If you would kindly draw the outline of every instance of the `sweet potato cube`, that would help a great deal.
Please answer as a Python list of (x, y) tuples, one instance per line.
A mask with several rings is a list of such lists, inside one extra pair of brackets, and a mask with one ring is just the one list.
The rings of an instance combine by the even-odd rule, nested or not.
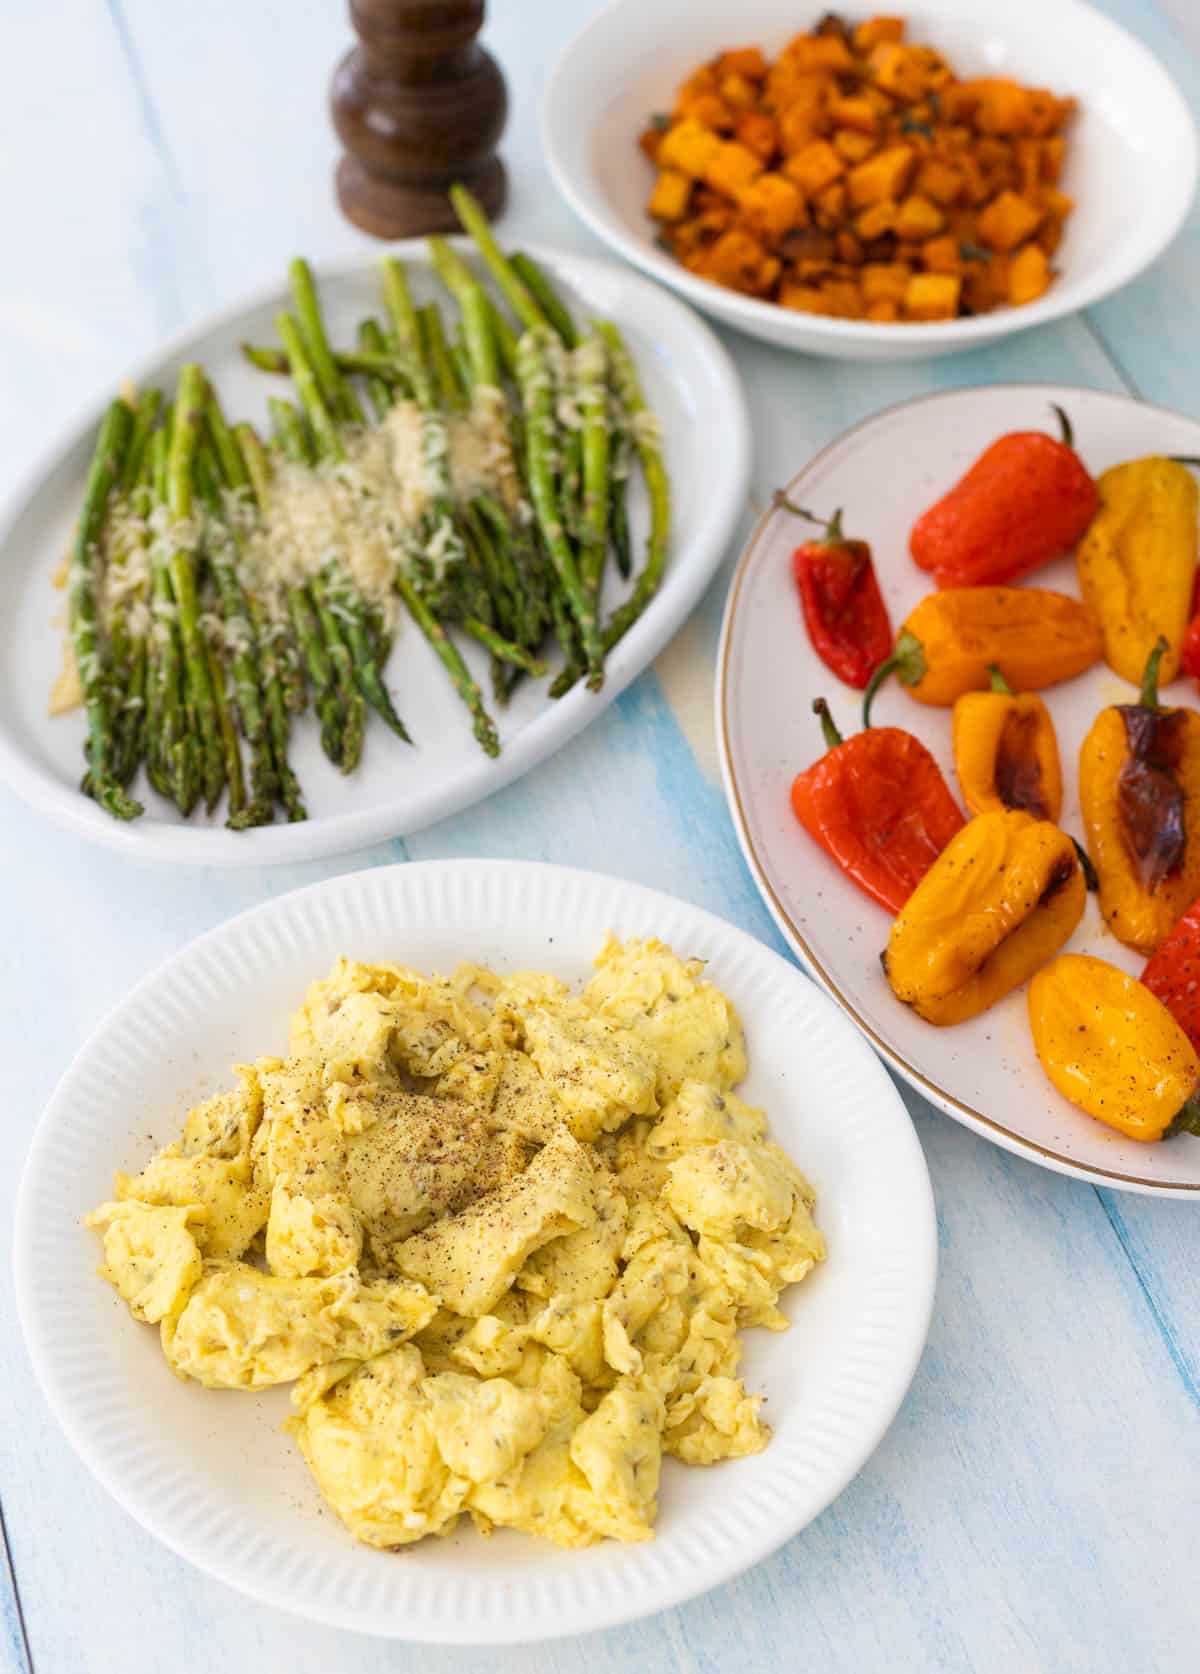
[(757, 294), (767, 291), (779, 275), (781, 264), (776, 258), (769, 257), (760, 242), (745, 230), (736, 227), (723, 234), (709, 250), (702, 271), (709, 277), (730, 288)]
[(730, 74), (742, 76), (757, 81), (762, 79), (767, 71), (767, 59), (760, 48), (754, 46), (744, 48), (727, 50), (718, 57), (714, 67), (718, 79)]
[(647, 207), (648, 214), (654, 219), (665, 222), (674, 222), (682, 219), (687, 211), (692, 185), (688, 176), (676, 170), (664, 169), (659, 174)]
[(787, 158), (785, 172), (809, 198), (814, 197), (845, 173), (845, 163), (834, 148), (825, 140), (813, 140), (799, 152)]
[(1008, 302), (1016, 307), (1033, 301), (1047, 290), (1051, 278), (1047, 254), (1036, 244), (1026, 244), (1015, 254), (1009, 266), (1008, 279)]
[(962, 189), (963, 179), (960, 171), (938, 157), (930, 156), (921, 161), (914, 184), (915, 191), (920, 195), (944, 206), (956, 201)]
[(821, 78), (803, 77), (797, 79), (785, 99), (778, 101), (778, 124), (783, 149), (789, 153), (798, 152), (824, 129), (828, 127), (827, 108), (828, 86)]
[(904, 310), (906, 318), (916, 321), (931, 321), (951, 319), (957, 317), (961, 285), (961, 281), (957, 276), (927, 273), (917, 273), (908, 280), (904, 297)]
[(790, 180), (780, 173), (763, 173), (755, 180), (741, 189), (737, 195), (742, 222), (769, 245), (805, 221), (805, 205), (800, 189)]
[(754, 152), (734, 141), (728, 141), (720, 144), (705, 168), (704, 179), (709, 185), (731, 197), (736, 197), (740, 189), (762, 173), (762, 161)]
[(856, 51), (865, 54), (881, 42), (896, 42), (902, 40), (905, 27), (904, 19), (898, 16), (880, 15), (866, 20), (856, 28), (853, 38), (853, 44)]
[(863, 300), (857, 284), (850, 280), (835, 278), (829, 278), (821, 282), (821, 293), (827, 305), (828, 312), (835, 317), (848, 318), (861, 318), (863, 310)]
[(861, 211), (854, 222), (855, 230), (862, 239), (869, 242), (893, 230), (898, 206), (890, 200), (884, 200)]
[(898, 145), (879, 152), (854, 168), (850, 173), (848, 181), (850, 200), (855, 207), (862, 208), (888, 199), (897, 200), (902, 196), (915, 165), (915, 154), (910, 146)]
[(832, 143), (841, 156), (853, 164), (861, 162), (876, 149), (877, 142), (873, 136), (851, 129), (838, 129), (833, 136)]
[(814, 286), (785, 281), (781, 286), (777, 300), (783, 307), (798, 311), (820, 314), (826, 314), (830, 311), (819, 290)]
[(983, 209), (978, 218), (979, 235), (983, 243), (1001, 251), (1011, 251), (1031, 237), (1041, 221), (1043, 212), (1013, 191), (1005, 190)]
[(939, 273), (960, 274), (963, 267), (958, 239), (953, 234), (945, 234), (929, 240), (922, 245), (921, 255), (924, 266), (929, 271)]
[(736, 112), (716, 92), (704, 91), (682, 96), (677, 100), (673, 113), (673, 121), (680, 122), (691, 119), (716, 132), (728, 132), (732, 130)]
[(939, 232), (944, 225), (944, 215), (937, 205), (925, 198), (915, 194), (904, 199), (897, 208), (893, 229), (902, 240), (924, 241)]
[(859, 267), (863, 260), (863, 245), (854, 233), (844, 227), (835, 234), (835, 253), (839, 262), (851, 267)]
[(910, 104), (922, 98), (933, 84), (932, 65), (919, 50), (895, 41), (884, 41), (875, 46), (870, 53), (869, 64), (877, 86), (903, 103)]
[(734, 131), (736, 141), (753, 152), (765, 163), (771, 159), (778, 147), (778, 131), (774, 119), (763, 111), (744, 111), (739, 114)]
[(658, 160), (661, 167), (673, 169), (695, 179), (703, 177), (710, 162), (720, 148), (722, 142), (714, 132), (693, 119), (685, 119), (668, 130), (659, 147)]
[(1065, 137), (1060, 134), (1049, 136), (1043, 140), (1041, 146), (1041, 174), (1044, 181), (1056, 186), (1060, 178), (1065, 156)]
[(845, 212), (846, 202), (846, 188), (844, 182), (838, 181), (827, 187), (812, 200), (813, 216), (818, 226), (826, 228), (834, 228), (838, 226)]
[(883, 299), (898, 304), (903, 301), (912, 269), (907, 263), (866, 263), (861, 270), (860, 282), (863, 299), (869, 304)]
[(638, 141), (639, 148), (650, 161), (656, 163), (663, 136), (663, 129), (652, 125), (645, 129), (639, 134)]
[(867, 320), (879, 323), (893, 323), (899, 320), (899, 306), (896, 301), (889, 299), (880, 299), (866, 305), (864, 316)]
[(757, 86), (744, 76), (734, 73), (722, 78), (719, 84), (719, 94), (728, 106), (736, 110), (751, 108), (756, 103), (758, 96)]
[(829, 102), (830, 118), (839, 129), (849, 129), (872, 136), (879, 126), (879, 113), (869, 99), (860, 95), (832, 97)]
[(838, 35), (817, 36), (805, 33), (794, 38), (783, 50), (781, 57), (794, 64), (800, 70), (806, 73), (815, 72), (840, 73), (854, 69), (853, 58), (845, 41)]
[(1027, 90), (1014, 81), (1004, 78), (990, 78), (985, 83), (981, 100), (976, 110), (975, 123), (980, 132), (985, 134), (1015, 136), (1028, 131), (1030, 120), (1030, 110)]

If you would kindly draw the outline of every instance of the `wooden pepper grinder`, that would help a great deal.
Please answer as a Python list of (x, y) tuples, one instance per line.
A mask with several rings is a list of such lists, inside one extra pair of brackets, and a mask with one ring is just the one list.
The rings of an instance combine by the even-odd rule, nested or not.
[(349, 0), (350, 18), (360, 42), (337, 67), (331, 89), (332, 120), (346, 151), (336, 171), (339, 206), (353, 223), (379, 238), (396, 238), (459, 228), (446, 194), (449, 186), (460, 180), (472, 190), (491, 219), (501, 212), (507, 195), (506, 170), (494, 150), (506, 122), (507, 96), (504, 80), (493, 58), (475, 42), (484, 18), (484, 0)]

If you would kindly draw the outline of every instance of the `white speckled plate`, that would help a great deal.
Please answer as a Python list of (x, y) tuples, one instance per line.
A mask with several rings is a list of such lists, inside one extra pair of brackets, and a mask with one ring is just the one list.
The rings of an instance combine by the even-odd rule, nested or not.
[[(548, 681), (523, 681), (506, 711), (494, 710), (503, 746), (498, 760), (485, 757), (472, 735), (469, 717), (427, 642), (405, 616), (386, 670), (387, 683), (416, 743), (409, 748), (372, 718), (360, 767), (345, 779), (322, 756), (314, 715), (299, 718), (289, 754), (305, 794), (309, 820), (232, 833), (224, 828), (224, 805), (210, 818), (198, 811), (187, 821), (139, 775), (135, 789), (147, 811), (129, 825), (113, 820), (81, 793), (83, 713), (47, 718), (47, 695), (60, 665), (64, 596), (50, 585), (72, 535), (103, 405), (88, 413), (17, 493), (10, 518), (0, 520), (0, 617), (6, 628), (0, 660), (0, 772), (27, 801), (88, 837), (146, 860), (229, 866), (297, 862), (346, 851), (422, 828), (493, 793), (545, 759), (590, 722), (650, 663), (694, 608), (725, 553), (744, 508), (749, 466), (749, 426), (742, 392), (732, 362), (706, 323), (668, 292), (621, 265), (534, 248), (581, 318), (600, 316), (618, 322), (634, 354), (648, 403), (660, 418), (672, 490), (672, 536), (661, 588), (640, 619), (606, 660), (606, 682), (598, 695), (579, 684), (559, 702), (548, 698)], [(210, 373), (231, 418), (265, 418), (268, 393), (288, 393), (289, 384), (246, 366), (239, 344), (275, 341), (274, 315), (289, 302), (281, 287), (231, 307), (168, 343), (130, 374), (134, 382), (173, 388), (182, 362), (198, 358)], [(360, 318), (383, 312), (377, 262), (358, 262), (317, 274), (331, 338), (349, 343)], [(409, 266), (419, 302), (437, 294), (422, 241), (391, 247)], [(639, 477), (630, 492), (635, 564), (642, 564), (648, 510)], [(467, 642), (463, 653), (486, 690), (487, 655)], [(629, 585), (610, 574), (603, 601), (606, 612), (627, 595)]]
[[(781, 513), (762, 518), (739, 563), (727, 604), (719, 659), (717, 721), (728, 801), (746, 858), (767, 904), (792, 948), (901, 1075), (948, 1114), (991, 1140), (1050, 1168), (1097, 1184), (1167, 1196), (1200, 1194), (1200, 1139), (1184, 1135), (1157, 1146), (1136, 1143), (1082, 1114), (1056, 1092), (1040, 1068), (1030, 1039), (1024, 988), (966, 1025), (934, 1029), (895, 1001), (878, 962), (891, 925), (887, 913), (861, 893), (808, 838), (789, 809), (791, 779), (824, 749), (811, 700), (824, 693), (845, 733), (860, 725), (861, 695), (842, 685), (810, 648), (791, 574), (790, 554), (804, 537), (804, 525)], [(789, 486), (792, 499), (822, 515), (842, 505), (847, 531), (872, 543), (879, 578), (895, 629), (933, 584), (908, 556), (907, 537), (917, 515), (951, 485), (990, 441), (1010, 430), (1056, 428), (1051, 402), (1069, 411), (1082, 457), (1093, 473), (1148, 453), (1200, 454), (1200, 422), (1114, 393), (1051, 386), (1002, 385), (927, 396), (895, 406), (850, 429), (807, 463)], [(1079, 746), (1101, 707), (1134, 699), (1134, 690), (1100, 663), (1089, 672), (1044, 694), (1058, 733), (1064, 776), (1063, 827), (1082, 837), (1076, 779)], [(874, 719), (911, 729), (928, 745), (955, 791), (949, 710), (919, 705), (894, 681), (875, 704)], [(1092, 897), (1071, 945), (1140, 974), (1144, 961), (1107, 934)], [(1078, 594), (1073, 560), (1067, 557), (1026, 578), (1027, 584)], [(1195, 684), (1181, 678), (1168, 691), (1167, 702), (1195, 704)]]
[[(416, 1641), (518, 1642), (607, 1627), (669, 1606), (737, 1574), (803, 1528), (848, 1483), (880, 1440), (906, 1392), (925, 1340), (935, 1286), (936, 1234), (928, 1175), (912, 1125), (882, 1067), (837, 1008), (788, 963), (731, 925), (673, 898), (606, 877), (542, 865), (469, 861), (392, 867), (343, 877), (273, 900), (196, 941), (138, 986), (86, 1045), (56, 1091), (36, 1133), (20, 1191), (15, 1242), (15, 1288), (30, 1354), (49, 1403), (84, 1460), (126, 1510), (180, 1555), (254, 1597), (325, 1623)], [(113, 1168), (138, 1167), (152, 1146), (176, 1137), (187, 1106), (228, 1082), (231, 1063), (285, 1046), (287, 1018), (307, 986), (340, 952), (445, 971), (467, 955), (503, 968), (538, 967), (581, 980), (608, 927), (620, 935), (658, 935), (683, 953), (705, 957), (745, 1021), (751, 1068), (744, 1093), (767, 1108), (773, 1131), (813, 1180), (830, 1255), (821, 1270), (786, 1294), (789, 1333), (747, 1332), (744, 1371), (749, 1388), (764, 1391), (775, 1435), (765, 1454), (705, 1469), (666, 1463), (655, 1542), (566, 1552), (506, 1530), (486, 1541), (470, 1529), (390, 1555), (356, 1545), (326, 1509), (292, 1443), (278, 1432), (288, 1395), (213, 1393), (172, 1376), (151, 1328), (138, 1325), (96, 1272), (99, 1248), (80, 1217), (109, 1194)]]

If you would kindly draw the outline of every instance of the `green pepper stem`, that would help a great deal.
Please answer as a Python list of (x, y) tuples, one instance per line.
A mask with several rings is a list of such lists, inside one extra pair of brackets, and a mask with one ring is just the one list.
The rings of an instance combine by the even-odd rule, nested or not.
[(815, 515), (791, 501), (786, 490), (776, 490), (772, 497), (772, 510), (782, 510), (820, 527), (825, 531), (824, 538), (825, 543), (833, 545), (840, 544), (845, 540), (842, 523), (843, 508), (837, 508), (831, 518), (827, 519)]
[(1191, 1094), (1162, 1135), (1165, 1139), (1184, 1132), (1200, 1136), (1200, 1088)]
[(836, 748), (844, 742), (843, 736), (837, 727), (830, 712), (828, 704), (824, 697), (818, 697), (812, 701), (812, 710), (820, 719), (823, 735), (827, 749)]
[(1168, 642), (1165, 636), (1160, 635), (1148, 656), (1144, 671), (1139, 702), (1144, 708), (1155, 709), (1159, 707), (1159, 670), (1162, 658), (1168, 648)]
[(1066, 411), (1058, 404), (1052, 403), (1052, 409), (1057, 415), (1061, 431), (1061, 440), (1066, 447), (1074, 449), (1074, 435), (1072, 423)]
[(927, 671), (927, 663), (922, 642), (907, 628), (902, 628), (891, 656), (875, 668), (864, 692), (863, 703), (863, 730), (869, 730), (871, 723), (870, 715), (876, 693), (887, 678), (895, 671), (905, 685), (915, 686), (923, 679)]
[(988, 670), (991, 692), (1007, 695), (1013, 695), (1012, 689), (1006, 680), (997, 664), (988, 664)]

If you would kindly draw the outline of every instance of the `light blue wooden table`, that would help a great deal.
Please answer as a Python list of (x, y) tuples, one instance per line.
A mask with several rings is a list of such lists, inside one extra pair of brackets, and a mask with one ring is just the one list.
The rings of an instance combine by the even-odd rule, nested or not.
[[(1200, 1666), (1200, 1226), (1194, 1205), (1101, 1192), (1014, 1160), (909, 1097), (940, 1203), (941, 1282), (929, 1347), (898, 1421), (862, 1474), (816, 1524), (734, 1585), (632, 1628), (557, 1645), (497, 1652), (430, 1649), (318, 1629), (249, 1602), (177, 1561), (120, 1512), (79, 1463), (41, 1404), (19, 1337), (8, 1278), (12, 1197), (29, 1136), (43, 1101), (81, 1041), (128, 986), (188, 938), (266, 897), (350, 867), (455, 854), (548, 858), (611, 871), (684, 895), (779, 945), (740, 858), (719, 787), (710, 723), (712, 664), (727, 571), (666, 655), (580, 741), (492, 802), (414, 837), (321, 865), (231, 873), (139, 867), (57, 831), (0, 789), (0, 1109), (0, 1494), (8, 1563), (0, 1566), (0, 1667), (43, 1674), (239, 1674), (251, 1670), (300, 1674), (545, 1674), (566, 1665), (606, 1674), (692, 1674), (810, 1668), (825, 1674), (1183, 1674)], [(209, 0), (191, 7), (154, 0), (8, 0), (0, 9), (0, 497), (61, 424), (164, 335), (241, 292), (274, 280), (297, 249), (319, 260), (373, 248), (342, 224), (331, 204), (325, 81), (348, 37), (342, 8), (328, 0)], [(930, 388), (1038, 378), (1126, 390), (1200, 414), (1200, 219), (1195, 218), (1156, 271), (1087, 316), (954, 360), (885, 369), (797, 359), (729, 335), (749, 392), (758, 442), (753, 492), (761, 499), (815, 447), (874, 408)], [(595, 0), (493, 0), (489, 38), (507, 70), (515, 109), (504, 149), (514, 181), (508, 234), (595, 249), (552, 190), (539, 155), (535, 113), (548, 68)], [(1100, 0), (1164, 59), (1200, 110), (1198, 0)]]

